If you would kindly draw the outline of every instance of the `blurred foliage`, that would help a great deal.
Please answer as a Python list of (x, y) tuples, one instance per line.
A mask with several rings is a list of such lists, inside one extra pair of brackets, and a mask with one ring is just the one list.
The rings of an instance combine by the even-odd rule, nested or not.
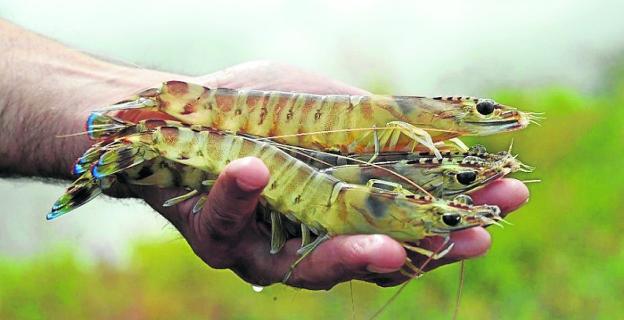
[[(467, 262), (465, 286), (459, 313), (460, 319), (547, 319), (554, 318), (577, 319), (614, 319), (620, 314), (622, 294), (624, 290), (624, 220), (618, 216), (624, 211), (624, 171), (619, 167), (624, 159), (624, 76), (613, 76), (605, 90), (593, 96), (586, 96), (564, 87), (529, 91), (501, 90), (493, 96), (500, 102), (538, 112), (545, 112), (547, 120), (520, 133), (477, 139), (491, 150), (506, 149), (513, 136), (514, 150), (524, 162), (537, 167), (535, 173), (522, 175), (520, 179), (543, 179), (541, 183), (530, 185), (532, 195), (529, 203), (508, 219), (514, 224), (504, 229), (490, 228), (495, 243), (487, 256)], [(102, 262), (89, 267), (77, 259), (69, 247), (24, 260), (0, 259), (0, 319), (114, 318), (133, 319), (340, 319), (349, 318), (366, 319), (386, 301), (397, 288), (385, 289), (354, 281), (352, 297), (349, 284), (343, 284), (326, 293), (297, 290), (278, 285), (269, 287), (258, 293), (229, 271), (209, 269), (204, 265), (181, 240), (173, 242), (148, 241), (135, 244), (129, 263), (123, 266), (112, 266)], [(450, 318), (455, 304), (455, 292), (458, 285), (458, 265), (441, 268), (414, 282), (383, 313), (381, 319)]]

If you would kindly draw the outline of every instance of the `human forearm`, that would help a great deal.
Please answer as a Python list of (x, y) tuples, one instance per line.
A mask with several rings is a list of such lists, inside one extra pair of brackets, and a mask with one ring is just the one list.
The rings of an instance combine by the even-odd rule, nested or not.
[(83, 131), (85, 118), (90, 110), (116, 101), (136, 91), (172, 77), (164, 73), (150, 70), (128, 68), (101, 61), (79, 52), (0, 20), (0, 104), (0, 174), (68, 178), (71, 163), (89, 144), (85, 136), (59, 138), (55, 136)]

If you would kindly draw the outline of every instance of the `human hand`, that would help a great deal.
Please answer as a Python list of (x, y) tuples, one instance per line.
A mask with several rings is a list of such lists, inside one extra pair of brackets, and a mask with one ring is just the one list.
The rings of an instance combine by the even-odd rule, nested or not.
[[(187, 192), (183, 190), (165, 190), (154, 187), (133, 187), (133, 191), (171, 222), (182, 234), (197, 255), (210, 266), (216, 268), (230, 268), (246, 281), (259, 285), (266, 285), (281, 281), (290, 266), (298, 257), (296, 252), (300, 244), (300, 239), (290, 239), (278, 254), (270, 254), (270, 237), (265, 225), (257, 221), (255, 213), (260, 193), (269, 179), (269, 172), (262, 162), (254, 157), (234, 161), (222, 172), (212, 189), (203, 210), (197, 214), (191, 214), (194, 201), (190, 200), (168, 208), (162, 206), (165, 200)], [(385, 235), (354, 235), (335, 237), (323, 243), (299, 264), (288, 281), (290, 285), (311, 289), (328, 289), (341, 282), (353, 279), (359, 279), (376, 283), (382, 286), (396, 285), (407, 279), (398, 272), (405, 260), (406, 252), (399, 243)], [(209, 87), (248, 88), (269, 90), (296, 91), (323, 94), (366, 94), (366, 91), (284, 65), (264, 62), (254, 62), (240, 65), (206, 76), (194, 79), (182, 79), (201, 83)], [(453, 262), (483, 255), (491, 244), (490, 235), (482, 228), (473, 228), (452, 233), (451, 237), (454, 247), (444, 258), (427, 264), (425, 271)], [(528, 197), (528, 191), (522, 182), (512, 179), (501, 179), (472, 194), (476, 203), (497, 204), (505, 214), (524, 204)], [(435, 251), (440, 245), (439, 238), (422, 241), (423, 246)], [(417, 267), (425, 261), (426, 257), (410, 253), (410, 257)]]

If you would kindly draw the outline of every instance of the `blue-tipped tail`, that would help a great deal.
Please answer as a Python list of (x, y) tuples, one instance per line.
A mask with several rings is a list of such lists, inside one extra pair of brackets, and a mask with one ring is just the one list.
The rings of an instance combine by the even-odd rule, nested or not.
[(101, 182), (93, 178), (88, 171), (77, 179), (53, 205), (50, 212), (46, 216), (46, 220), (52, 220), (73, 210), (83, 205), (102, 193), (100, 186)]
[(99, 112), (92, 112), (89, 116), (86, 123), (86, 130), (89, 138), (93, 140), (97, 140), (117, 135), (127, 128), (134, 124), (127, 123), (121, 120), (104, 114)]
[(106, 151), (105, 147), (111, 142), (107, 141), (103, 141), (97, 143), (92, 146), (79, 157), (74, 164), (72, 168), (72, 174), (76, 175), (80, 175), (88, 171), (91, 165), (95, 162), (97, 162), (101, 155)]
[(130, 146), (121, 144), (114, 147), (109, 146), (108, 150), (101, 155), (98, 161), (94, 163), (90, 170), (91, 175), (97, 179), (101, 179), (115, 174), (135, 166), (144, 162), (145, 151), (138, 147)]

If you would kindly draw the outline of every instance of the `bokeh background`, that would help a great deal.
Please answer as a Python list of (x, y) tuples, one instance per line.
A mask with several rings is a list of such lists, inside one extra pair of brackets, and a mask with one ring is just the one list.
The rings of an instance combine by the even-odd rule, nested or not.
[[(518, 178), (544, 180), (531, 186), (531, 201), (508, 219), (514, 224), (503, 229), (491, 228), (494, 244), (488, 255), (467, 262), (465, 285), (459, 313), (459, 319), (611, 319), (620, 317), (624, 295), (624, 199), (624, 125), (624, 3), (620, 1), (400, 1), (185, 1), (0, 1), (0, 17), (91, 54), (134, 65), (190, 74), (206, 74), (248, 60), (268, 59), (301, 66), (378, 93), (425, 95), (470, 95), (491, 97), (502, 103), (546, 114), (547, 120), (520, 133), (477, 139), (491, 150), (506, 148), (513, 137), (515, 150), (523, 161), (538, 168), (535, 172)], [(165, 220), (139, 201), (99, 198), (74, 213), (53, 222), (45, 222), (44, 215), (67, 183), (18, 179), (0, 179), (0, 319), (120, 318), (127, 319), (366, 319), (396, 291), (357, 282), (340, 285), (328, 292), (312, 292), (275, 285), (257, 292), (227, 271), (213, 270), (203, 265)], [(382, 315), (381, 319), (451, 318), (460, 269), (455, 265), (443, 267), (412, 283)]]

